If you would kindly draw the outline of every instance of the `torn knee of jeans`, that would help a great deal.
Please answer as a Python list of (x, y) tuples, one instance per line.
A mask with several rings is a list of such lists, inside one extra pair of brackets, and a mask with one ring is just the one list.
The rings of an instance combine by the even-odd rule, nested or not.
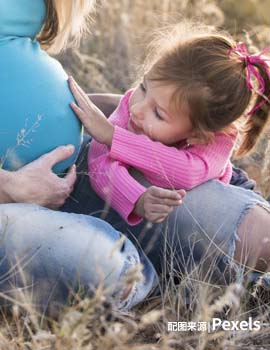
[(144, 280), (144, 276), (142, 272), (144, 266), (139, 262), (137, 257), (133, 256), (128, 256), (125, 262), (124, 267), (122, 271), (120, 279), (121, 291), (117, 293), (117, 298), (118, 300), (117, 305), (119, 309), (128, 309), (128, 307), (132, 302), (133, 299), (136, 295), (138, 291), (137, 287), (138, 283), (142, 283)]

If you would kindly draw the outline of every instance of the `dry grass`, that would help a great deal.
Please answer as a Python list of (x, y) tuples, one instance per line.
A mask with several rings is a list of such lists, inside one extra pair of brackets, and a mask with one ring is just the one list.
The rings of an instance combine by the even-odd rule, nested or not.
[[(52, 319), (38, 314), (36, 310), (32, 308), (27, 297), (24, 303), (21, 291), (19, 297), (20, 303), (15, 302), (9, 313), (2, 311), (2, 320), (0, 330), (0, 349), (11, 350), (61, 350), (65, 349), (84, 350), (158, 350), (187, 349), (191, 350), (258, 349), (269, 349), (270, 338), (268, 329), (269, 317), (269, 290), (259, 281), (252, 289), (246, 285), (238, 283), (232, 283), (228, 286), (219, 286), (209, 283), (199, 266), (181, 275), (181, 281), (177, 284), (170, 278), (166, 285), (161, 296), (151, 298), (142, 305), (129, 313), (122, 313), (116, 310), (110, 300), (105, 298), (102, 288), (98, 288), (94, 297), (90, 299), (76, 300), (60, 314), (58, 319)], [(214, 317), (218, 317), (224, 320), (248, 320), (249, 316), (256, 320), (260, 320), (262, 327), (260, 331), (226, 331), (218, 330), (214, 332), (200, 331), (189, 331), (169, 332), (167, 328), (168, 322), (180, 321), (187, 322), (211, 321)]]

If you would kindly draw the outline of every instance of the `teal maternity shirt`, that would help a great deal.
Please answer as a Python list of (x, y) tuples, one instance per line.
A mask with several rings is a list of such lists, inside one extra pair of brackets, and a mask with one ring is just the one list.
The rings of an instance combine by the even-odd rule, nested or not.
[(72, 144), (77, 148), (75, 154), (67, 160), (58, 164), (54, 169), (57, 173), (63, 172), (74, 163), (79, 151), (82, 135), (82, 126), (68, 105), (73, 98), (69, 90), (67, 82), (67, 76), (60, 63), (41, 49), (39, 43), (35, 41), (35, 37), (41, 29), (46, 15), (46, 10), (44, 0), (0, 0), (0, 149), (1, 165), (3, 169), (15, 170), (37, 158), (41, 155), (61, 145)]

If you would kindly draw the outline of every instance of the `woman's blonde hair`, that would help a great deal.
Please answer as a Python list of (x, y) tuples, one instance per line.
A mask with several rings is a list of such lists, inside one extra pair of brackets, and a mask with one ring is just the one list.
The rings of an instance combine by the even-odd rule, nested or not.
[(68, 47), (77, 45), (82, 35), (88, 28), (88, 22), (90, 14), (93, 10), (95, 5), (95, 0), (45, 0), (46, 8), (46, 17), (44, 25), (37, 39), (38, 39), (42, 46), (50, 52), (55, 54)]

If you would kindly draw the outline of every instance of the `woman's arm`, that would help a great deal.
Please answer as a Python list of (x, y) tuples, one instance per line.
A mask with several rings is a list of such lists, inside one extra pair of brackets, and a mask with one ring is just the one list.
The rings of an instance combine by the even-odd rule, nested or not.
[(13, 172), (0, 169), (0, 203), (24, 202), (33, 203), (52, 208), (56, 208), (61, 206), (72, 191), (76, 178), (76, 166), (71, 167), (67, 174), (64, 178), (61, 178), (52, 172), (52, 167), (57, 163), (71, 156), (74, 151), (74, 147), (66, 146), (61, 146), (25, 166), (18, 170)]

